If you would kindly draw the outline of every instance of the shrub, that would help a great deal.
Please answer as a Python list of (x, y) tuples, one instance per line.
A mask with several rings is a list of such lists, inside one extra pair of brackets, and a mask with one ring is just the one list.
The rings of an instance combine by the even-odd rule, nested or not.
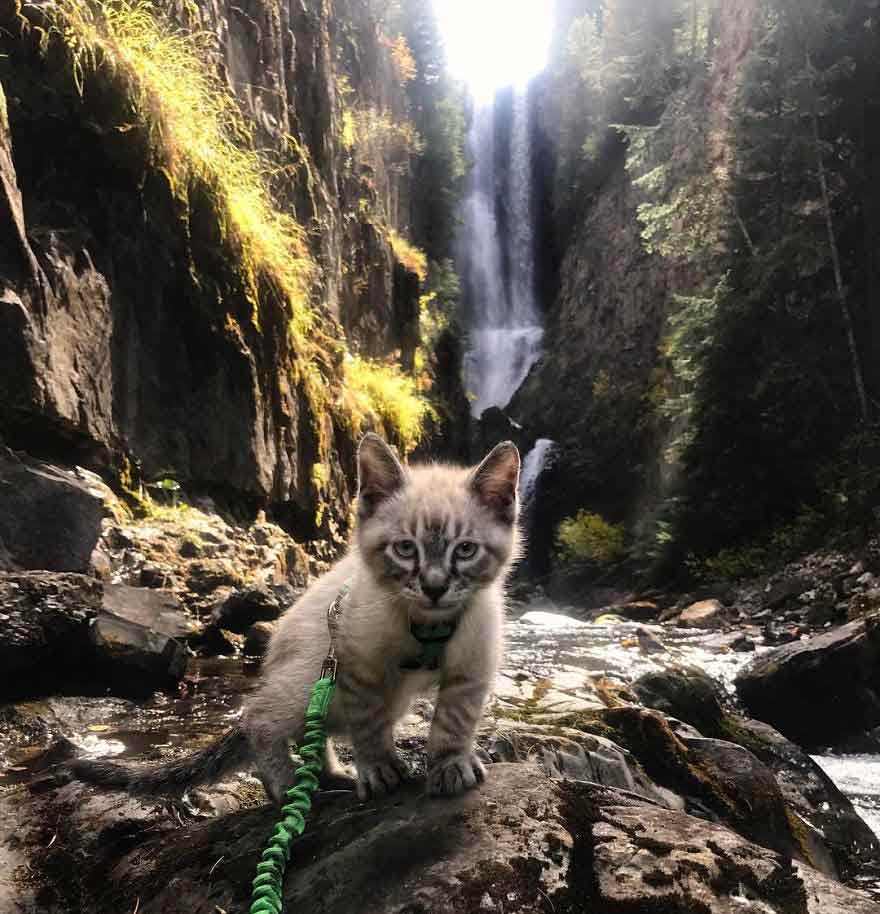
[(397, 365), (365, 359), (349, 355), (344, 362), (345, 384), (343, 390), (346, 410), (351, 418), (355, 431), (359, 433), (369, 424), (382, 427), (388, 436), (396, 437), (404, 453), (409, 453), (421, 442), (424, 422), (434, 416), (434, 410), (420, 392), (415, 379), (401, 371)]
[(562, 521), (557, 530), (557, 544), (560, 557), (564, 561), (571, 563), (590, 563), (602, 566), (607, 566), (622, 558), (625, 552), (625, 530), (623, 525), (609, 523), (599, 515), (582, 510), (575, 516)]

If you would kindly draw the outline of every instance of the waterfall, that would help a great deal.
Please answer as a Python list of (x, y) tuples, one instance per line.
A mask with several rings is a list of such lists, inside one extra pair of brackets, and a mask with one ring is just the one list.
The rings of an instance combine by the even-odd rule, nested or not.
[[(463, 279), (470, 316), (469, 345), (466, 361), (467, 387), (473, 396), (472, 413), (478, 417), (489, 406), (505, 407), (524, 380), (541, 351), (542, 330), (535, 292), (533, 188), (528, 98), (524, 87), (514, 91), (509, 156), (502, 174), (496, 174), (497, 158), (495, 144), (496, 109), (493, 101), (476, 105), (469, 136), (470, 151), (474, 162), (470, 191), (464, 205), (459, 241), (459, 269)], [(499, 231), (496, 194), (503, 189), (508, 228), (505, 238)], [(509, 277), (506, 283), (501, 266), (509, 263)]]
[(535, 497), (537, 482), (541, 474), (546, 467), (556, 446), (555, 442), (549, 439), (538, 439), (525, 457), (521, 474), (519, 488), (520, 503), (523, 514), (528, 514)]

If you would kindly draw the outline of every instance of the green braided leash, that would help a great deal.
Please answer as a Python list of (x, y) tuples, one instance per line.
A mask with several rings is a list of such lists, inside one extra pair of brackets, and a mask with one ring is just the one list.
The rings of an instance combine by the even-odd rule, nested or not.
[(261, 856), (253, 886), (250, 914), (281, 914), (284, 874), (289, 861), (292, 842), (303, 834), (306, 823), (305, 818), (312, 806), (312, 796), (319, 787), (318, 777), (322, 770), (327, 737), (325, 724), (329, 706), (335, 690), (335, 674), (317, 679), (312, 689), (306, 716), (306, 726), (303, 744), (297, 749), (304, 762), (295, 772), (296, 782), (285, 794), (287, 802), (281, 809), (283, 815)]
[(312, 797), (319, 787), (319, 776), (323, 768), (327, 737), (326, 718), (334, 694), (337, 673), (336, 630), (343, 602), (350, 592), (350, 582), (346, 582), (328, 608), (327, 615), (330, 644), (319, 678), (313, 685), (306, 713), (303, 743), (297, 749), (304, 763), (295, 770), (295, 783), (285, 794), (286, 803), (281, 810), (283, 815), (261, 856), (253, 884), (250, 914), (281, 914), (283, 906), (283, 886), (285, 871), (290, 859), (292, 842), (304, 833), (306, 822), (305, 817), (311, 811)]

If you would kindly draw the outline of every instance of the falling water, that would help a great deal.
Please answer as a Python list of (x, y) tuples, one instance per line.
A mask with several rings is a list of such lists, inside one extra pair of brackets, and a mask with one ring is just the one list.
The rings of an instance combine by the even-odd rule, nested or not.
[[(501, 237), (496, 216), (496, 196), (502, 176), (496, 174), (496, 153), (494, 139), (495, 109), (492, 103), (478, 105), (475, 110), (468, 142), (474, 161), (470, 193), (464, 206), (463, 223), (459, 239), (459, 262), (470, 306), (469, 349), (466, 368), (468, 389), (473, 395), (472, 412), (477, 417), (489, 406), (505, 407), (540, 354), (542, 331), (535, 295), (531, 148), (526, 89), (516, 89), (514, 99), (506, 193), (509, 229), (506, 237)], [(505, 254), (510, 266), (509, 282), (505, 284), (502, 270)]]
[(555, 442), (549, 439), (538, 439), (533, 447), (528, 453), (524, 459), (519, 488), (520, 502), (524, 513), (528, 513), (535, 496), (538, 479), (545, 468), (556, 446)]

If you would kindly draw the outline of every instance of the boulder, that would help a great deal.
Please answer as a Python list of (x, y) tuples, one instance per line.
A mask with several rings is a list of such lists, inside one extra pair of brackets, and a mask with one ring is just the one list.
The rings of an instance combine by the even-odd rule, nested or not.
[(0, 449), (0, 542), (12, 563), (23, 569), (80, 572), (89, 570), (91, 556), (101, 535), (101, 523), (104, 512), (104, 498), (101, 489), (88, 478), (81, 478), (75, 473), (52, 465), (24, 459), (7, 449)]
[(132, 695), (148, 695), (154, 691), (173, 687), (185, 676), (187, 655), (185, 648), (172, 637), (103, 611), (92, 623), (90, 629), (90, 641), (94, 648), (94, 661), (98, 674), (117, 694)]
[(726, 622), (724, 605), (718, 599), (710, 599), (694, 603), (684, 609), (678, 618), (677, 624), (686, 628), (709, 629), (721, 628)]
[(771, 609), (778, 609), (790, 601), (795, 600), (810, 588), (810, 584), (805, 580), (798, 578), (785, 578), (768, 587), (764, 596), (763, 602)]
[(638, 622), (647, 622), (652, 621), (658, 618), (661, 612), (661, 608), (655, 603), (648, 601), (636, 601), (623, 604), (615, 605), (610, 611), (631, 621)]
[(171, 637), (185, 637), (195, 632), (199, 627), (181, 608), (180, 602), (172, 591), (110, 583), (104, 585), (102, 606), (106, 612)]
[(102, 587), (99, 581), (77, 574), (57, 574), (41, 572), (0, 574), (0, 698), (46, 693), (56, 682), (80, 678), (87, 672), (90, 654), (88, 626), (100, 611)]
[(249, 587), (234, 592), (215, 608), (212, 615), (212, 620), (218, 627), (241, 634), (246, 633), (256, 622), (270, 622), (278, 619), (283, 610), (282, 603), (273, 591), (265, 587)]
[(228, 561), (206, 559), (199, 561), (191, 562), (186, 582), (188, 589), (195, 594), (206, 595), (214, 592), (219, 588), (227, 586), (239, 586), (241, 582), (241, 577)]
[(704, 671), (691, 667), (672, 667), (655, 673), (647, 673), (637, 679), (631, 686), (632, 691), (642, 704), (693, 726), (703, 734), (713, 736), (719, 732), (719, 726), (725, 712), (722, 706), (722, 695), (717, 683)]
[(75, 574), (31, 572), (16, 574), (0, 574), (0, 660), (0, 698), (10, 698), (48, 694), (54, 689), (110, 689), (119, 694), (142, 694), (175, 685), (184, 675), (186, 660), (185, 649), (171, 637), (102, 609), (104, 587), (98, 580)]
[[(880, 842), (821, 768), (802, 750), (768, 725), (728, 712), (724, 707), (721, 689), (707, 674), (693, 668), (679, 668), (641, 676), (632, 686), (633, 693), (648, 707), (656, 708), (697, 728), (702, 735), (746, 747), (773, 775), (791, 814), (795, 835), (807, 858), (818, 864), (821, 860), (823, 870), (850, 878), (869, 865), (876, 866), (880, 860)], [(722, 764), (716, 768), (724, 779), (726, 765)], [(713, 748), (707, 741), (698, 746)], [(815, 836), (821, 836), (821, 842), (814, 841)]]
[(744, 704), (754, 716), (771, 724), (787, 737), (809, 749), (846, 744), (850, 749), (878, 750), (877, 739), (866, 734), (880, 725), (880, 614), (874, 614), (802, 641), (793, 642), (756, 658), (736, 679), (736, 688)]
[[(386, 800), (364, 805), (343, 796), (319, 801), (305, 836), (294, 844), (284, 895), (285, 909), (305, 914), (348, 911), (363, 914), (431, 914), (637, 911), (641, 914), (723, 914), (747, 910), (800, 914), (872, 914), (877, 906), (864, 894), (842, 886), (778, 853), (748, 842), (734, 832), (622, 791), (584, 782), (551, 780), (528, 764), (496, 764), (481, 788), (453, 798), (427, 798), (420, 782)], [(189, 914), (193, 911), (247, 911), (250, 885), (263, 846), (279, 814), (268, 806), (237, 811), (206, 823), (185, 823), (153, 802), (102, 794), (73, 782), (56, 791), (32, 794), (20, 790), (0, 798), (0, 845), (7, 872), (28, 871), (28, 881), (0, 880), (0, 908), (27, 911), (87, 910), (92, 914), (139, 910), (140, 914)]]
[(266, 653), (270, 641), (275, 631), (275, 627), (274, 623), (261, 621), (255, 623), (247, 630), (244, 649), (245, 655), (249, 657), (261, 657)]

